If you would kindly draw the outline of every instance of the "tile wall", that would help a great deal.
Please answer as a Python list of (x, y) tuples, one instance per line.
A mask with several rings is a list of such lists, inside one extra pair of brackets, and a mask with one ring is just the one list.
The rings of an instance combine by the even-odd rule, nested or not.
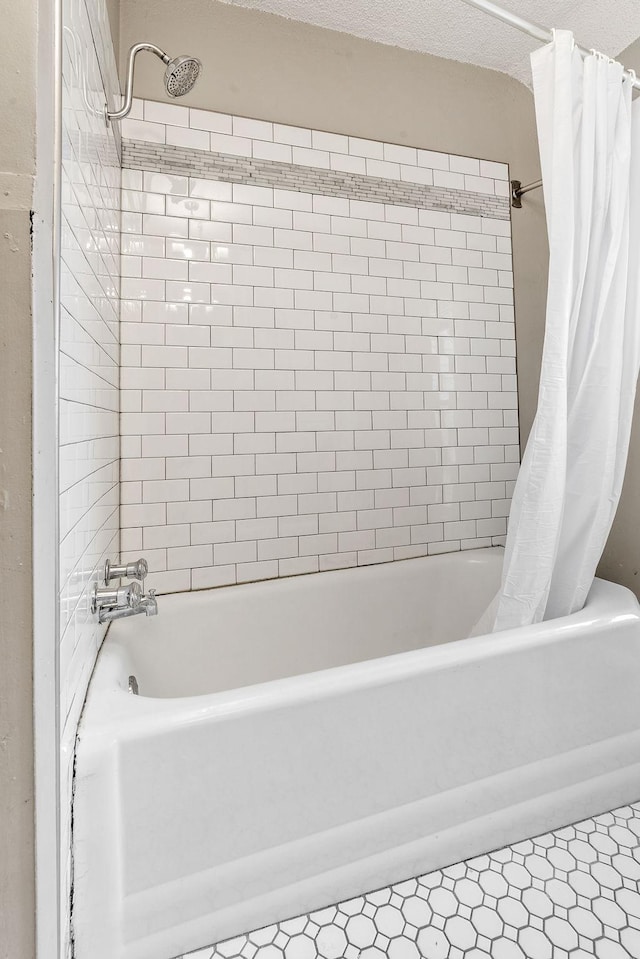
[(119, 549), (119, 355), (120, 157), (114, 129), (104, 126), (105, 89), (112, 104), (119, 88), (106, 8), (104, 0), (65, 0), (63, 7), (63, 85), (61, 317), (59, 343), (60, 625), (59, 718), (61, 737), (60, 847), (61, 851), (61, 956), (70, 955), (69, 907), (72, 880), (70, 854), (71, 798), (75, 733), (95, 658), (105, 632), (89, 611), (88, 586), (98, 577), (106, 556), (117, 556)]
[(502, 543), (519, 458), (508, 174), (506, 165), (140, 100), (132, 118), (123, 122), (122, 391), (122, 546), (126, 557), (145, 552), (160, 591), (187, 590)]

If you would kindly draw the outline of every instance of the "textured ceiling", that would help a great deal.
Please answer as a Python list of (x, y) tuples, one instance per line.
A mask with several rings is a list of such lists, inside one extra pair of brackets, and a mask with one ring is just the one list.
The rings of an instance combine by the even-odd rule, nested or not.
[[(536, 41), (459, 0), (222, 0), (231, 4), (260, 10), (371, 40), (494, 69), (507, 73), (528, 84), (530, 80), (529, 54), (536, 46)], [(640, 35), (640, 0), (502, 0), (502, 5), (523, 17), (548, 27), (571, 29), (579, 43), (588, 48), (594, 47), (611, 56), (617, 55)]]

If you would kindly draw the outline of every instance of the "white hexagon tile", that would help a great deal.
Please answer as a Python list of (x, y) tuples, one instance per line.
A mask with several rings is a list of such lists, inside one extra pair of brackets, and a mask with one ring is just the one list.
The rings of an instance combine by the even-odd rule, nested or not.
[(184, 955), (183, 959), (401, 959), (628, 959), (640, 959), (640, 802), (399, 884)]

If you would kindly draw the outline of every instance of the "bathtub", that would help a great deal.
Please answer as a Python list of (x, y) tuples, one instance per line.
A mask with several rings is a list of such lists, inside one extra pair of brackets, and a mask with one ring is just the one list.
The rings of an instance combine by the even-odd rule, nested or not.
[[(138, 617), (113, 624), (99, 656), (78, 735), (74, 807), (74, 930), (77, 959), (163, 959), (395, 882), (637, 799), (640, 794), (640, 608), (630, 591), (596, 580), (584, 611), (564, 619), (490, 636), (465, 638), (499, 583), (502, 550), (483, 549), (370, 567), (163, 597), (157, 619)], [(129, 675), (137, 677), (139, 696), (128, 692)]]

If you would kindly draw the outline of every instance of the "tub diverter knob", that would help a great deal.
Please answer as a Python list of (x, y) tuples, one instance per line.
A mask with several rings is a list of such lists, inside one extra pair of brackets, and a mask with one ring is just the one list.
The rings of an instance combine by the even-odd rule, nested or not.
[(107, 559), (105, 563), (105, 584), (115, 579), (126, 578), (136, 580), (144, 581), (148, 573), (148, 566), (147, 561), (143, 558), (141, 558), (131, 563), (120, 565), (112, 564)]

